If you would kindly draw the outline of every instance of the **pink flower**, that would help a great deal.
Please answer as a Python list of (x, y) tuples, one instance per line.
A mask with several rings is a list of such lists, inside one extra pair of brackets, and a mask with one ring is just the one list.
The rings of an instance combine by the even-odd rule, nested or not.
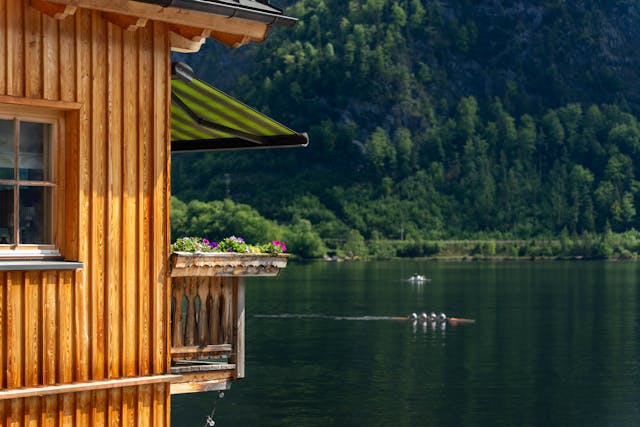
[(287, 249), (285, 243), (280, 241), (273, 241), (271, 242), (273, 246), (277, 246), (281, 248), (284, 253)]

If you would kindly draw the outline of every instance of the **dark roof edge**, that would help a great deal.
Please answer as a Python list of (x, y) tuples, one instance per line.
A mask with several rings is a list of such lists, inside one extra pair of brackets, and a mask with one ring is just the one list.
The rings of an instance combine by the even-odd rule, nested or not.
[(177, 153), (231, 150), (254, 149), (289, 148), (302, 147), (306, 147), (309, 142), (308, 136), (305, 132), (300, 134), (282, 135), (265, 137), (266, 143), (262, 145), (254, 143), (245, 139), (237, 138), (205, 139), (199, 140), (171, 141), (171, 153)]
[(274, 25), (286, 27), (293, 27), (298, 21), (298, 19), (277, 13), (280, 10), (273, 7), (274, 13), (238, 6), (227, 5), (219, 2), (202, 0), (134, 0), (157, 5), (164, 7), (171, 7), (181, 9), (191, 10), (215, 14), (230, 18), (237, 18), (259, 22), (269, 25)]

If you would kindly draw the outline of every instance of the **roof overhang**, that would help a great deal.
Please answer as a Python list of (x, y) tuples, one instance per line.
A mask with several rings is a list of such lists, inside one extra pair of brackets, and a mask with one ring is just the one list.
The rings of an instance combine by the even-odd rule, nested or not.
[(283, 15), (283, 11), (270, 5), (270, 4), (254, 0), (137, 0), (140, 2), (158, 5), (166, 8), (169, 7), (180, 9), (197, 11), (214, 14), (228, 18), (235, 18), (264, 23), (270, 25), (292, 27), (297, 21), (297, 19)]
[(296, 132), (250, 107), (201, 80), (189, 76), (190, 69), (181, 63), (174, 63), (173, 68), (171, 114), (171, 152), (214, 151), (225, 150), (303, 147), (308, 145), (308, 135)]
[(172, 48), (177, 51), (188, 52), (197, 52), (208, 36), (232, 47), (238, 47), (251, 42), (260, 42), (265, 39), (268, 31), (272, 26), (292, 27), (297, 22), (296, 18), (285, 16), (281, 10), (262, 1), (252, 0), (143, 0), (139, 1), (125, 0), (30, 0), (31, 6), (60, 20), (75, 13), (76, 8), (80, 8), (103, 11), (105, 18), (127, 30), (134, 30), (145, 25), (148, 20), (167, 23), (172, 33)]

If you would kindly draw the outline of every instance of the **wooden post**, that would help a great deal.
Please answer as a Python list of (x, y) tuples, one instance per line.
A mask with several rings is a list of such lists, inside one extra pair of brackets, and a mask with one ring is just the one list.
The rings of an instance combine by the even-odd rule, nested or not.
[(196, 312), (195, 307), (197, 277), (187, 277), (186, 284), (187, 306), (186, 331), (185, 332), (185, 345), (192, 346), (195, 344), (196, 327)]
[(197, 291), (200, 302), (199, 312), (197, 318), (197, 344), (202, 346), (210, 344), (209, 339), (209, 334), (207, 329), (209, 322), (208, 320), (207, 303), (209, 292), (208, 277), (197, 277)]
[(174, 278), (172, 281), (173, 285), (172, 294), (174, 301), (174, 310), (172, 320), (172, 346), (177, 347), (182, 347), (184, 344), (183, 336), (182, 305), (182, 300), (184, 293), (185, 278)]
[(232, 279), (226, 277), (222, 279), (221, 306), (220, 308), (221, 316), (222, 343), (232, 343), (233, 330), (232, 321), (233, 297), (233, 290)]
[(244, 278), (240, 277), (241, 278), (234, 278), (234, 293), (233, 297), (235, 310), (234, 311), (233, 333), (234, 339), (234, 353), (233, 362), (236, 366), (236, 378), (244, 378), (245, 374), (244, 366), (245, 354), (245, 341), (244, 337), (245, 325), (245, 315)]
[(209, 280), (210, 300), (208, 301), (209, 307), (209, 342), (212, 344), (221, 344), (222, 342), (220, 335), (220, 312), (221, 278), (210, 277)]

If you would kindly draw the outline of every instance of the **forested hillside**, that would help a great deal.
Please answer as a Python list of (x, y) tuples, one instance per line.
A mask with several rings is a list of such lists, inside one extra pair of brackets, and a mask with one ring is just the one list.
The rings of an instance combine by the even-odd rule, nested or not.
[[(273, 31), (264, 43), (234, 50), (208, 43), (198, 55), (180, 57), (195, 68), (197, 75), (295, 129), (310, 133), (309, 148), (184, 155), (173, 155), (172, 191), (182, 202), (230, 199), (252, 206), (260, 215), (283, 224), (293, 224), (322, 239), (343, 239), (349, 234), (370, 238), (438, 239), (486, 236), (521, 238), (640, 229), (640, 7), (640, 0), (596, 1), (557, 1), (303, 0), (284, 4), (286, 13), (301, 20), (293, 29)], [(193, 232), (188, 205), (179, 205), (173, 231), (178, 234)]]

